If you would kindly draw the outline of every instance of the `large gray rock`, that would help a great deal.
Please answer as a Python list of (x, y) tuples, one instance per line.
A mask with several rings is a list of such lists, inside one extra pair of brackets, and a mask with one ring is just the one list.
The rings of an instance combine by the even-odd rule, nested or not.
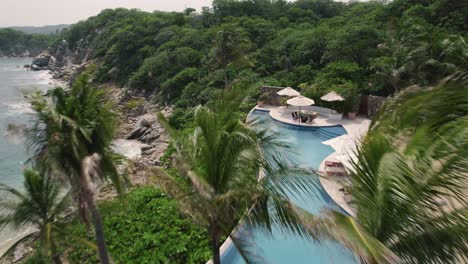
[(139, 122), (140, 127), (150, 127), (154, 124), (155, 124), (157, 120), (155, 115), (150, 114), (146, 114), (142, 116), (141, 115)]
[(33, 59), (32, 65), (35, 65), (40, 68), (48, 66), (51, 55), (49, 53), (45, 52), (37, 56)]
[(30, 66), (30, 69), (34, 71), (38, 71), (42, 69), (36, 65), (35, 66), (34, 64)]
[(127, 138), (127, 139), (131, 140), (132, 139), (137, 139), (145, 135), (148, 129), (149, 128), (144, 127), (140, 127), (135, 129), (134, 129)]

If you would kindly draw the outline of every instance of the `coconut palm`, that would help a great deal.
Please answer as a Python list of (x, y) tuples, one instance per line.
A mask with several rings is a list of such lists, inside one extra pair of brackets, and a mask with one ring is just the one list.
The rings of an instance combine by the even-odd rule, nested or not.
[(404, 263), (459, 263), (468, 261), (468, 208), (467, 204), (468, 172), (468, 92), (465, 88), (468, 83), (468, 73), (462, 73), (453, 76), (435, 87), (411, 88), (388, 102), (372, 126), (370, 131), (358, 153), (358, 159), (354, 164), (354, 172), (350, 175), (352, 183), (351, 190), (356, 214), (355, 218), (332, 211), (325, 212), (330, 217), (312, 221), (311, 229), (343, 243), (356, 251), (364, 261), (372, 263), (389, 263), (397, 261)]
[(414, 84), (423, 85), (434, 84), (442, 78), (448, 76), (461, 69), (465, 69), (468, 62), (468, 46), (462, 36), (450, 35), (444, 31), (429, 25), (417, 19), (410, 18), (402, 21), (403, 25), (397, 26), (391, 22), (387, 33), (387, 41), (378, 46), (387, 56), (376, 59), (371, 67), (375, 72), (380, 81), (392, 87), (398, 93), (401, 89)]
[[(174, 164), (181, 174), (186, 177), (187, 182), (175, 179), (166, 174), (159, 173), (160, 183), (182, 204), (182, 209), (200, 223), (207, 226), (213, 253), (213, 263), (220, 264), (220, 244), (222, 236), (230, 236), (244, 257), (258, 257), (248, 254), (243, 246), (247, 241), (241, 241), (231, 232), (243, 216), (246, 223), (266, 232), (271, 232), (273, 226), (280, 226), (287, 230), (305, 235), (301, 220), (294, 205), (286, 197), (299, 189), (305, 193), (313, 192), (316, 182), (312, 176), (300, 169), (288, 168), (285, 161), (281, 159), (279, 150), (286, 146), (278, 141), (276, 135), (263, 131), (258, 132), (241, 122), (236, 112), (243, 98), (243, 93), (237, 87), (227, 89), (219, 99), (210, 107), (198, 107), (195, 114), (195, 130), (189, 136), (168, 128), (171, 133), (175, 149)], [(258, 178), (259, 172), (266, 177)]]
[(239, 66), (253, 66), (253, 60), (249, 55), (249, 51), (252, 46), (252, 44), (246, 33), (236, 26), (230, 25), (226, 25), (219, 28), (215, 28), (212, 48), (210, 52), (210, 64), (215, 68), (219, 67), (223, 69), (225, 88), (227, 88), (229, 84), (228, 68), (230, 65)]
[(33, 236), (38, 235), (41, 248), (54, 263), (62, 263), (60, 257), (57, 247), (57, 241), (61, 235), (62, 224), (57, 223), (57, 219), (61, 216), (68, 207), (70, 201), (68, 192), (64, 192), (52, 179), (34, 170), (29, 169), (24, 171), (24, 191), (20, 191), (2, 184), (0, 184), (0, 190), (10, 195), (8, 199), (0, 200), (0, 230), (8, 226), (18, 229), (22, 227), (30, 227), (37, 228), (38, 232), (32, 232), (21, 239), (11, 246), (7, 253), (13, 249), (20, 243)]
[(29, 143), (35, 155), (33, 160), (40, 161), (53, 174), (64, 175), (72, 189), (78, 204), (78, 209), (82, 218), (86, 224), (90, 223), (88, 213), (92, 216), (101, 263), (109, 263), (109, 258), (107, 253), (101, 216), (95, 202), (96, 192), (96, 183), (101, 179), (110, 179), (119, 193), (122, 191), (122, 187), (119, 174), (116, 168), (117, 157), (109, 147), (114, 136), (118, 117), (115, 111), (115, 107), (109, 100), (105, 91), (91, 85), (88, 72), (76, 79), (69, 92), (59, 88), (50, 91), (50, 98), (39, 95), (34, 97), (31, 102), (35, 115), (34, 125), (28, 134)]

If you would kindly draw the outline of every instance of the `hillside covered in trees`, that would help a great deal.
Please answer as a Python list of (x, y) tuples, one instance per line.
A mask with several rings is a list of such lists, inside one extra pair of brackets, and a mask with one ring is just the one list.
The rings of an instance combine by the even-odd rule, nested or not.
[(0, 29), (0, 56), (36, 56), (42, 51), (48, 48), (56, 39), (57, 35), (31, 34), (26, 34), (26, 33), (9, 28)]
[[(64, 258), (74, 263), (111, 263), (109, 253), (116, 262), (204, 263), (211, 256), (215, 264), (220, 262), (220, 244), (228, 235), (247, 262), (250, 256), (248, 236), (237, 242), (235, 228), (241, 219), (266, 234), (271, 234), (273, 225), (281, 225), (283, 231), (342, 243), (363, 263), (457, 263), (467, 260), (466, 191), (467, 181), (467, 75), (468, 53), (466, 24), (468, 8), (461, 0), (402, 0), (341, 3), (328, 0), (214, 0), (213, 5), (198, 12), (190, 7), (183, 12), (147, 12), (123, 9), (106, 10), (61, 32), (48, 51), (34, 60), (44, 69), (66, 72), (62, 77), (73, 79), (72, 87), (51, 89), (46, 96), (38, 92), (29, 99), (33, 109), (33, 127), (25, 134), (32, 150), (33, 169), (25, 172), (25, 195), (0, 183), (0, 188), (20, 198), (20, 203), (0, 202), (10, 212), (0, 222), (19, 226), (33, 222), (38, 227), (37, 250), (30, 263), (45, 257), (58, 264)], [(316, 192), (317, 182), (312, 172), (289, 166), (280, 153), (287, 147), (266, 130), (244, 125), (247, 98), (257, 97), (253, 88), (261, 85), (290, 86), (300, 89), (302, 94), (316, 98), (332, 90), (342, 94), (349, 101), (361, 94), (396, 96), (386, 101), (374, 119), (352, 165), (351, 184), (345, 186), (357, 211), (356, 218), (330, 207), (320, 219), (295, 206), (288, 194), (296, 190)], [(120, 110), (132, 112), (142, 101), (141, 94), (160, 105), (168, 104), (176, 108), (168, 120), (162, 111), (156, 118), (149, 112), (127, 116), (129, 139), (139, 138), (150, 144), (145, 161), (127, 167), (111, 147), (119, 131)], [(111, 183), (126, 202), (124, 207), (116, 201), (100, 202), (96, 186), (103, 180)], [(140, 173), (151, 181), (150, 186), (123, 193), (128, 181), (125, 168)], [(71, 201), (67, 195), (60, 197), (61, 188), (70, 188), (77, 211), (75, 219), (59, 219)], [(110, 83), (124, 88), (118, 103), (108, 95), (116, 89), (98, 89), (99, 85)], [(161, 142), (169, 145), (161, 157), (151, 154)], [(84, 228), (93, 223), (94, 235)], [(169, 138), (161, 138), (165, 129)], [(59, 182), (56, 175), (65, 175)]]
[(158, 100), (175, 104), (179, 108), (191, 107), (206, 102), (220, 89), (235, 81), (242, 80), (257, 84), (301, 87), (306, 95), (319, 94), (332, 89), (347, 95), (355, 93), (390, 95), (412, 84), (431, 84), (461, 68), (466, 67), (468, 60), (466, 27), (468, 8), (462, 1), (440, 0), (398, 0), (387, 3), (380, 1), (341, 3), (328, 0), (301, 0), (293, 2), (278, 0), (237, 1), (223, 0), (214, 0), (211, 8), (203, 8), (200, 13), (188, 7), (183, 13), (147, 12), (126, 9), (104, 10), (98, 15), (76, 24), (61, 34), (72, 51), (85, 42), (89, 53), (88, 59), (95, 59), (100, 63), (95, 80), (102, 82), (112, 82), (151, 94), (156, 94)]

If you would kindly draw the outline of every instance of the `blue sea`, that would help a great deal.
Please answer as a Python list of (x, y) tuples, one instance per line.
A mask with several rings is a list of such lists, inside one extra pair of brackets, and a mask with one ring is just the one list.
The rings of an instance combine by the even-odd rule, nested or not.
[[(28, 70), (22, 66), (31, 63), (32, 58), (10, 58), (0, 57), (0, 182), (9, 186), (22, 189), (22, 174), (28, 155), (26, 149), (24, 140), (19, 137), (7, 133), (7, 128), (9, 124), (22, 124), (27, 125), (31, 118), (31, 109), (25, 97), (27, 93), (37, 89), (44, 91), (53, 87), (49, 73), (46, 70), (37, 72)], [(0, 232), (0, 256), (7, 244), (14, 240), (14, 238), (20, 235), (23, 231), (14, 231), (7, 228)], [(5, 194), (0, 192), (0, 199), (5, 199)]]

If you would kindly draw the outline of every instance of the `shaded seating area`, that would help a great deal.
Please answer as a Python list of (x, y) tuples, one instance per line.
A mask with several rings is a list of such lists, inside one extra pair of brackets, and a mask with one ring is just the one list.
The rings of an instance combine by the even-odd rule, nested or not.
[(312, 124), (314, 119), (317, 118), (318, 114), (319, 113), (313, 112), (292, 112), (291, 115), (294, 121), (300, 123), (308, 124)]

